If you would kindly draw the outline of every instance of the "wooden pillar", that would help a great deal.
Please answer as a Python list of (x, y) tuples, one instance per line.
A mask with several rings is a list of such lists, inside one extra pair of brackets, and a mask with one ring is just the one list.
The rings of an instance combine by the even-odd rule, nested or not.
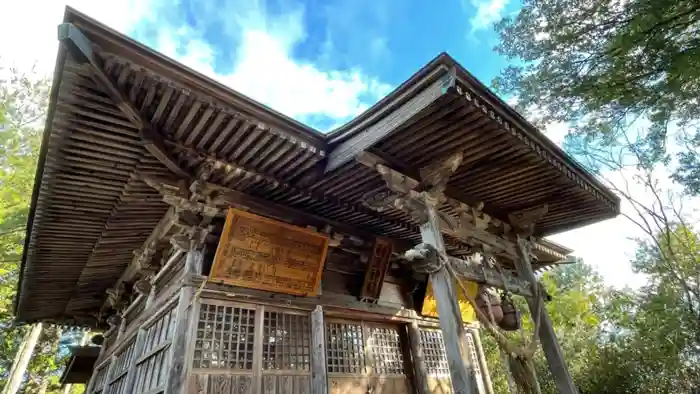
[(252, 388), (251, 393), (263, 393), (263, 358), (264, 321), (265, 305), (258, 305), (255, 312), (254, 321), (254, 336), (253, 361), (252, 368), (253, 366)]
[(311, 314), (311, 342), (312, 350), (311, 359), (312, 375), (311, 394), (328, 394), (328, 383), (326, 359), (325, 336), (325, 327), (322, 306), (317, 305)]
[(408, 330), (409, 344), (413, 363), (414, 374), (416, 382), (416, 390), (417, 394), (430, 394), (428, 379), (427, 369), (425, 364), (425, 360), (421, 345), (420, 331), (417, 323), (415, 321), (408, 325)]
[(480, 336), (479, 329), (475, 328), (472, 332), (474, 343), (478, 359), (484, 382), (485, 388), (487, 394), (494, 394), (493, 387), (487, 362), (483, 348)]
[[(195, 289), (191, 287), (183, 287), (180, 291), (176, 314), (176, 321), (172, 341), (168, 376), (166, 380), (165, 392), (169, 394), (177, 394), (186, 392), (186, 387), (187, 375), (189, 368), (187, 357), (189, 346), (193, 343), (192, 332), (189, 328), (190, 319), (194, 318), (192, 311), (194, 310)], [(203, 256), (201, 251), (192, 245), (186, 256), (185, 269), (187, 273), (193, 273), (197, 266), (201, 266)]]
[[(559, 393), (564, 394), (576, 394), (579, 393), (568, 371), (562, 349), (558, 343), (552, 322), (542, 301), (538, 304), (541, 309), (539, 334), (539, 338), (550, 369), (554, 378)], [(530, 262), (530, 247), (529, 240), (519, 237), (517, 250), (520, 258), (516, 262), (516, 268), (520, 276), (532, 282), (536, 282), (536, 278)], [(532, 317), (536, 316), (536, 310), (537, 304), (533, 298), (527, 298)]]
[(42, 323), (38, 323), (33, 326), (31, 330), (27, 332), (19, 349), (15, 357), (9, 376), (8, 380), (2, 394), (16, 394), (18, 391), (24, 378), (25, 373), (31, 359), (35, 347), (42, 331)]
[[(476, 383), (465, 330), (457, 300), (452, 278), (444, 267), (429, 276), (437, 305), (437, 310), (445, 344), (447, 357), (451, 375), (454, 394), (476, 394)], [(441, 255), (447, 253), (440, 230), (438, 214), (434, 204), (425, 202), (427, 221), (420, 228), (423, 242), (432, 245)]]

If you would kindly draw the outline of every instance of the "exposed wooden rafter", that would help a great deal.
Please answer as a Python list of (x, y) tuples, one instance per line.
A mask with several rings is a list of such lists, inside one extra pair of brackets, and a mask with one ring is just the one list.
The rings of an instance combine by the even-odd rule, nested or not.
[[(350, 161), (358, 154), (364, 151), (378, 141), (405, 126), (407, 122), (421, 111), (450, 91), (455, 85), (455, 69), (439, 68), (425, 78), (429, 80), (439, 77), (420, 92), (410, 91), (405, 93), (405, 102), (390, 115), (380, 119), (375, 119), (376, 123), (369, 125), (365, 128), (337, 146), (333, 150), (329, 155), (326, 172), (330, 172)], [(409, 99), (410, 95), (415, 95)]]
[(106, 92), (111, 99), (138, 129), (145, 148), (171, 171), (180, 177), (188, 179), (192, 176), (182, 169), (168, 151), (163, 142), (163, 133), (156, 130), (153, 126), (129, 100), (127, 96), (119, 89), (116, 83), (105, 71), (102, 59), (98, 48), (90, 42), (88, 38), (75, 26), (69, 23), (62, 23), (58, 29), (58, 38), (62, 44), (66, 45), (75, 58), (89, 64), (93, 73), (95, 82)]

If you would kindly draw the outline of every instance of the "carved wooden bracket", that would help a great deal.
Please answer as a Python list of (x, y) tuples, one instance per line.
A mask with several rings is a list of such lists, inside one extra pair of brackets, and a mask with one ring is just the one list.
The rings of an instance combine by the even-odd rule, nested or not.
[(511, 224), (519, 235), (529, 237), (533, 234), (536, 221), (539, 220), (547, 214), (548, 210), (548, 205), (545, 205), (512, 213), (508, 215)]
[(120, 312), (126, 308), (128, 303), (125, 297), (126, 290), (124, 283), (119, 283), (114, 287), (106, 290), (107, 298), (108, 305), (113, 309)]
[(437, 162), (420, 170), (421, 182), (422, 188), (425, 190), (431, 190), (442, 194), (445, 190), (450, 177), (460, 166), (463, 160), (463, 152), (458, 152), (441, 162)]

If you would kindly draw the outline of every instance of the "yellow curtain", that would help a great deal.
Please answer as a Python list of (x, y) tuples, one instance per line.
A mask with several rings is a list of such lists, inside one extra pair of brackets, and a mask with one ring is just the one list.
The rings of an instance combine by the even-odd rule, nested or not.
[[(476, 321), (476, 314), (471, 305), (464, 296), (456, 280), (453, 287), (458, 297), (458, 303), (464, 323), (471, 323)], [(429, 280), (421, 312), (422, 316), (438, 317), (436, 301), (432, 291), (432, 285)], [(470, 296), (475, 299), (478, 289), (478, 284), (467, 280), (463, 280), (462, 283)]]

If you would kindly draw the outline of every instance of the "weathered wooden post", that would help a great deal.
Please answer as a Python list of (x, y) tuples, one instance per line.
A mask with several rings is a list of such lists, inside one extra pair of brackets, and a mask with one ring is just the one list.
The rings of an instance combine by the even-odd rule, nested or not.
[(311, 353), (312, 382), (311, 389), (311, 394), (328, 394), (328, 383), (326, 361), (325, 336), (325, 330), (322, 306), (317, 305), (311, 315), (311, 344), (312, 348)]
[[(457, 300), (452, 278), (444, 265), (429, 275), (437, 305), (438, 316), (445, 344), (454, 393), (465, 394), (476, 393), (476, 381), (465, 330)], [(445, 247), (439, 225), (435, 202), (428, 195), (424, 194), (425, 211), (427, 221), (420, 226), (422, 242), (434, 246), (439, 254), (446, 254)]]
[[(564, 394), (577, 394), (578, 391), (567, 368), (562, 349), (558, 343), (552, 322), (544, 306), (543, 302), (537, 302), (531, 297), (527, 299), (529, 308), (532, 316), (536, 316), (536, 308), (540, 307), (540, 323), (538, 335), (550, 369), (554, 378), (559, 393)], [(518, 237), (518, 253), (520, 257), (516, 264), (516, 268), (519, 275), (536, 283), (536, 278), (530, 262), (530, 255), (531, 245), (530, 240)]]
[(430, 394), (430, 387), (429, 389), (427, 370), (425, 364), (425, 357), (422, 350), (421, 343), (420, 330), (418, 325), (415, 321), (408, 325), (408, 330), (409, 344), (413, 360), (414, 371), (416, 379), (416, 390), (417, 394)]
[[(188, 372), (187, 358), (188, 348), (192, 341), (189, 330), (191, 319), (196, 318), (193, 313), (195, 305), (196, 290), (192, 287), (184, 286), (180, 291), (176, 313), (176, 320), (174, 329), (170, 359), (170, 370), (166, 381), (165, 392), (175, 394), (186, 392), (187, 370)], [(196, 274), (201, 273), (202, 261), (203, 257), (201, 244), (191, 240), (186, 256), (184, 269), (186, 274)]]
[[(534, 297), (526, 297), (533, 319), (539, 312), (540, 320), (538, 336), (540, 341), (558, 390), (562, 394), (577, 394), (578, 391), (568, 371), (561, 347), (558, 343), (552, 322), (541, 299), (541, 294), (533, 291), (535, 297), (540, 297), (539, 303)], [(547, 211), (547, 205), (539, 208), (520, 212), (509, 215), (509, 220), (518, 233), (516, 250), (518, 258), (514, 260), (518, 275), (534, 284), (537, 280), (532, 268), (530, 256), (532, 249), (532, 242), (531, 237), (534, 231), (535, 224)]]

